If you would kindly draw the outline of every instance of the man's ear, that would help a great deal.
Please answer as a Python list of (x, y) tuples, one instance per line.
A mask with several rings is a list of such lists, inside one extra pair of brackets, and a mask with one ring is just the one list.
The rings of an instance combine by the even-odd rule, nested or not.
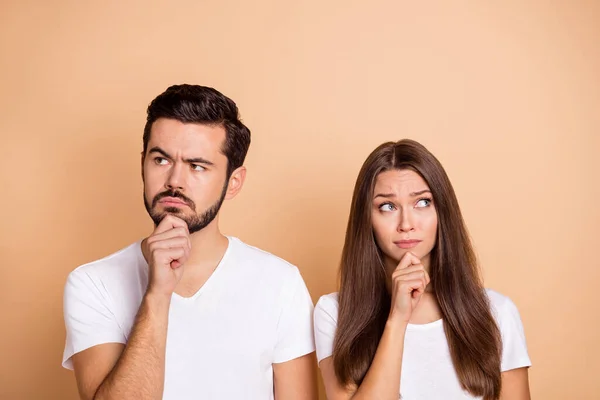
[(234, 198), (241, 190), (243, 186), (246, 176), (246, 170), (245, 166), (242, 166), (234, 170), (229, 179), (225, 199), (229, 200)]

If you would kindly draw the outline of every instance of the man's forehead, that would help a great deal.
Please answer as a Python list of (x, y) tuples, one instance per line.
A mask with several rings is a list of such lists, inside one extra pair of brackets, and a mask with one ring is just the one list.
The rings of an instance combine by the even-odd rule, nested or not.
[(151, 136), (172, 138), (183, 137), (190, 137), (207, 138), (215, 140), (225, 139), (225, 128), (220, 124), (187, 123), (172, 119), (161, 118), (153, 123), (151, 129)]
[(213, 125), (180, 123), (179, 121), (169, 122), (166, 123), (159, 120), (152, 126), (148, 148), (160, 147), (164, 151), (192, 157), (221, 153), (225, 139), (225, 131), (223, 127)]

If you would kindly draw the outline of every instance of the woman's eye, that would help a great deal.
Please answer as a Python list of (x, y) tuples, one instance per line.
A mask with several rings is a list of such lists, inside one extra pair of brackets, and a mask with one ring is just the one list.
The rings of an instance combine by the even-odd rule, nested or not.
[(417, 202), (416, 206), (419, 207), (426, 207), (430, 205), (431, 203), (431, 199), (421, 199)]
[(378, 208), (382, 211), (393, 211), (394, 209), (393, 205), (389, 203), (384, 203)]

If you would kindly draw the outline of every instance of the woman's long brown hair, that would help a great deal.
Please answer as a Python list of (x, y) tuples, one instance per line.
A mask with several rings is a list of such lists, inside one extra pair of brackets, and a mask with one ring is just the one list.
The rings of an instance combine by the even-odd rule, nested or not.
[(391, 296), (387, 289), (383, 256), (374, 239), (371, 217), (372, 203), (376, 178), (382, 171), (410, 169), (418, 173), (428, 185), (431, 191), (438, 218), (437, 242), (431, 252), (430, 273), (432, 288), (440, 307), (451, 358), (461, 386), (474, 396), (480, 396), (487, 400), (499, 399), (501, 387), (501, 337), (479, 274), (478, 265), (454, 190), (442, 165), (424, 146), (412, 140), (406, 140), (384, 143), (371, 153), (360, 170), (354, 191), (341, 261), (338, 324), (334, 342), (333, 360), (336, 376), (342, 384), (361, 384), (374, 358), (390, 310)]

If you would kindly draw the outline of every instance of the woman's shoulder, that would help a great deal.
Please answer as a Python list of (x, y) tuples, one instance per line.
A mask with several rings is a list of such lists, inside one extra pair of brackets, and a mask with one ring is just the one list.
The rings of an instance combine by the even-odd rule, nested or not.
[(314, 330), (317, 358), (318, 362), (332, 355), (334, 346), (334, 339), (337, 329), (338, 307), (338, 293), (334, 292), (320, 297), (314, 309)]
[(509, 297), (493, 289), (489, 288), (485, 288), (485, 291), (488, 298), (491, 304), (492, 305), (496, 306), (500, 306), (504, 304), (509, 301), (511, 301)]
[(513, 301), (507, 296), (497, 291), (492, 289), (486, 288), (485, 290), (489, 300), (490, 306), (496, 318), (501, 321), (506, 318), (510, 318), (512, 316), (519, 316), (519, 313), (517, 307)]
[(515, 304), (509, 297), (491, 289), (486, 289), (487, 294), (492, 312), (497, 322), (501, 334), (503, 351), (501, 369), (503, 371), (507, 371), (512, 369), (531, 366), (531, 361), (528, 354), (524, 329), (519, 312)]
[(338, 292), (331, 292), (333, 293), (326, 294), (320, 297), (315, 306), (315, 312), (324, 312), (337, 319), (338, 309), (339, 305), (338, 300)]
[(328, 294), (322, 295), (319, 299), (317, 303), (318, 306), (319, 304), (324, 307), (329, 307), (333, 306), (338, 307), (338, 292), (333, 292)]

